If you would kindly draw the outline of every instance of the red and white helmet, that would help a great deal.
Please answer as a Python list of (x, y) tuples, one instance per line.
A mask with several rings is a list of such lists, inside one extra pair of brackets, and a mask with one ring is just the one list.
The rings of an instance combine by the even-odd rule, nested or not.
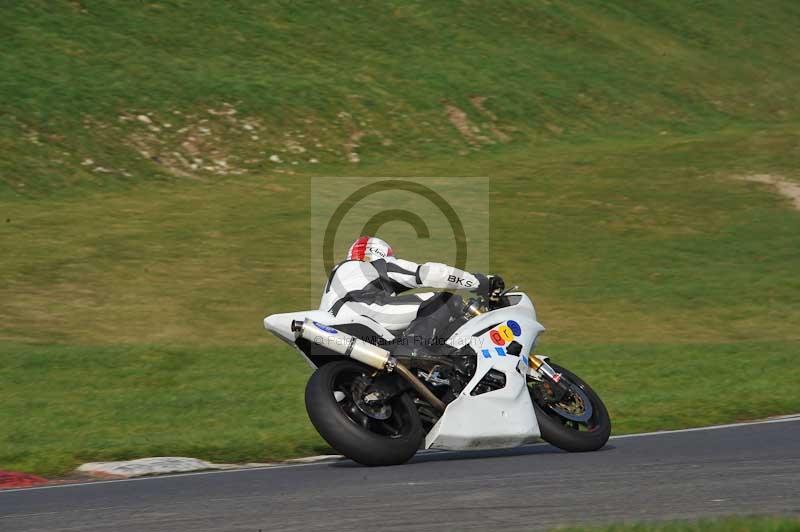
[(347, 260), (356, 260), (370, 262), (376, 260), (394, 256), (393, 250), (389, 244), (383, 240), (375, 237), (366, 236), (362, 236), (355, 241), (348, 250)]

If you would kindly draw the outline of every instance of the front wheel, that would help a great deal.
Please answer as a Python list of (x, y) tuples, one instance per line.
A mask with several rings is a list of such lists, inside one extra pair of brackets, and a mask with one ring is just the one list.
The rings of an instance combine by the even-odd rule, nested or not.
[(577, 452), (594, 451), (604, 446), (609, 438), (611, 431), (611, 421), (605, 406), (600, 398), (589, 385), (572, 372), (553, 363), (548, 363), (554, 370), (562, 375), (562, 382), (566, 383), (569, 391), (556, 400), (552, 385), (546, 381), (529, 380), (528, 387), (540, 429), (542, 438), (549, 443), (566, 451)]
[(408, 461), (416, 452), (424, 439), (425, 433), (413, 401), (406, 392), (383, 401), (376, 401), (370, 388), (375, 370), (352, 360), (331, 362), (319, 367), (311, 377), (306, 387), (305, 400), (307, 412), (312, 423), (322, 437), (335, 449), (350, 459), (367, 466), (397, 465)]

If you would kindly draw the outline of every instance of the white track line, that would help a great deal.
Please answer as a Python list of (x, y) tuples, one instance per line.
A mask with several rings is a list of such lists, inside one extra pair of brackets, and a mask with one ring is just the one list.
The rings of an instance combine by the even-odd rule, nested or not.
[[(277, 469), (297, 468), (317, 465), (321, 463), (341, 460), (345, 457), (330, 455), (313, 462), (269, 465), (260, 467), (192, 472), (124, 479), (102, 480), (53, 485), (11, 489), (0, 489), (0, 496), (6, 493), (25, 491), (80, 487), (114, 483), (149, 481), (180, 477), (246, 472)], [(669, 430), (611, 436), (611, 440), (674, 434), (743, 427), (758, 425), (800, 421), (800, 414), (783, 416), (756, 421), (683, 429)], [(432, 450), (419, 453), (423, 454), (463, 452), (457, 451)], [(550, 445), (543, 442), (533, 445)]]
[(782, 416), (755, 421), (699, 427), (683, 429), (668, 430), (640, 433), (628, 434), (613, 436), (609, 439), (620, 439), (660, 435), (702, 431), (723, 429), (765, 424), (789, 422), (796, 421), (800, 421), (800, 414), (794, 414), (792, 415)]

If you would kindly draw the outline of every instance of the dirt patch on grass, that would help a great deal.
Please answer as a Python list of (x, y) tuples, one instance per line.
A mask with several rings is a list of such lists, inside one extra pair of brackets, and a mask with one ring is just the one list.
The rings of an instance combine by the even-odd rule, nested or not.
[(772, 186), (782, 195), (790, 199), (797, 210), (800, 210), (800, 184), (792, 182), (782, 177), (769, 174), (756, 174), (742, 177), (740, 179), (747, 181), (768, 184)]
[(511, 140), (510, 136), (497, 127), (496, 123), (498, 119), (496, 114), (485, 107), (484, 102), (489, 98), (485, 96), (472, 96), (470, 99), (471, 104), (482, 114), (490, 120), (489, 124), (484, 124), (492, 133), (496, 137), (498, 141), (505, 143)]
[(480, 128), (471, 122), (466, 112), (451, 103), (447, 101), (442, 101), (448, 119), (465, 140), (470, 144), (474, 146), (478, 146), (482, 144), (492, 144), (494, 141), (482, 134)]
[[(256, 132), (262, 128), (260, 120), (253, 117), (236, 118), (237, 110), (230, 104), (225, 103), (218, 109), (208, 108), (205, 115), (195, 114), (184, 114), (179, 111), (173, 111), (173, 116), (168, 119), (159, 119), (153, 113), (143, 114), (124, 114), (119, 117), (120, 121), (137, 125), (138, 129), (128, 135), (127, 141), (142, 157), (157, 163), (176, 176), (202, 180), (200, 173), (223, 175), (237, 175), (246, 173), (246, 169), (242, 167), (238, 157), (230, 153), (230, 140), (241, 141), (243, 137), (258, 138)], [(238, 134), (231, 138), (233, 130)]]
[(372, 119), (366, 116), (357, 119), (351, 112), (342, 111), (337, 114), (337, 119), (336, 123), (346, 131), (346, 138), (343, 144), (344, 152), (348, 161), (352, 163), (359, 163), (361, 159), (359, 152), (362, 141), (365, 137), (370, 136), (380, 139), (381, 144), (385, 146), (391, 145), (392, 141), (384, 136), (382, 132), (376, 128), (372, 127)]
[[(497, 115), (485, 107), (484, 103), (489, 98), (484, 96), (472, 96), (468, 99), (476, 111), (486, 120), (479, 124), (471, 120), (467, 112), (447, 100), (440, 100), (444, 107), (446, 115), (449, 121), (461, 136), (465, 140), (475, 149), (479, 149), (483, 145), (491, 145), (497, 142), (506, 143), (512, 138), (497, 126)], [(496, 139), (492, 139), (483, 132), (488, 130)]]

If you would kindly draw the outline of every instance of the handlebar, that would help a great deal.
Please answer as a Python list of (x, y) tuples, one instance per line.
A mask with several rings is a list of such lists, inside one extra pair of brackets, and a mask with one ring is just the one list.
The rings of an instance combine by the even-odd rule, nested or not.
[(508, 288), (504, 290), (496, 296), (498, 300), (503, 297), (509, 293), (518, 289), (518, 285), (515, 285), (515, 286)]
[(468, 319), (482, 314), (486, 311), (499, 307), (503, 297), (504, 297), (509, 293), (518, 289), (519, 288), (516, 284), (515, 286), (502, 290), (498, 290), (491, 294), (488, 299), (482, 296), (477, 296), (468, 300), (463, 309), (464, 316)]

